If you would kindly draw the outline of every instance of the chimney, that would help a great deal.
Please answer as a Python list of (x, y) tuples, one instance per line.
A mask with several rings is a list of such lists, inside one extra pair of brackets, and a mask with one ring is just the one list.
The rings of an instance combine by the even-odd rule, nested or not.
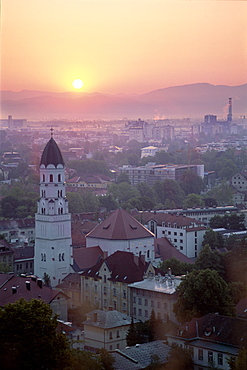
[(26, 281), (26, 288), (29, 292), (31, 288), (31, 286), (30, 281)]
[(108, 309), (108, 311), (113, 311), (113, 310), (112, 306), (109, 306)]
[(93, 317), (93, 321), (96, 322), (97, 322), (97, 312), (94, 312)]
[(42, 280), (41, 279), (37, 279), (37, 284), (42, 290)]
[(17, 292), (17, 287), (16, 286), (12, 286), (12, 294), (18, 293)]
[(135, 266), (139, 266), (139, 256), (135, 256), (134, 254), (134, 263), (137, 265)]

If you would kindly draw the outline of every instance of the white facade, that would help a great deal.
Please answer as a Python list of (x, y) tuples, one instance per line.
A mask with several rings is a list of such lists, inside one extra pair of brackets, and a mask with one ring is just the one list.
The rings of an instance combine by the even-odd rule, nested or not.
[[(71, 270), (72, 260), (71, 219), (71, 215), (68, 211), (68, 203), (65, 192), (65, 176), (63, 163), (55, 164), (50, 163), (47, 165), (41, 162), (40, 169), (40, 198), (38, 202), (38, 208), (35, 217), (35, 231), (36, 235), (35, 242), (34, 272), (38, 277), (43, 278), (45, 272), (50, 278), (51, 286), (56, 286)], [(47, 145), (55, 145), (57, 150), (59, 149), (52, 138)], [(52, 162), (53, 158), (49, 161)]]
[(137, 256), (144, 255), (146, 261), (154, 263), (155, 261), (154, 239), (154, 235), (149, 238), (142, 238), (126, 240), (127, 239), (119, 240), (102, 239), (90, 237), (86, 237), (86, 246), (89, 247), (97, 246), (99, 245), (102, 250), (108, 252), (108, 256), (119, 250), (132, 253)]

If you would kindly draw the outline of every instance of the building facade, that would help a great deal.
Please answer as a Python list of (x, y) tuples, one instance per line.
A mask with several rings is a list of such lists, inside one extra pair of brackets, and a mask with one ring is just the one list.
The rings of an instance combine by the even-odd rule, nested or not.
[(156, 317), (164, 322), (171, 320), (175, 323), (177, 321), (175, 317), (173, 310), (173, 305), (177, 299), (176, 287), (181, 283), (181, 277), (177, 277), (167, 274), (164, 276), (159, 275), (155, 276), (150, 274), (146, 276), (144, 280), (142, 281), (131, 284), (128, 285), (130, 298), (130, 310), (129, 314), (138, 320), (145, 321), (149, 319), (151, 314), (151, 311), (154, 310)]

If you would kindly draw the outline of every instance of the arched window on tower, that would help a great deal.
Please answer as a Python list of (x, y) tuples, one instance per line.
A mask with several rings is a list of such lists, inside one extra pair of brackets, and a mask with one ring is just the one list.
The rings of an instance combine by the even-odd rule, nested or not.
[(58, 174), (58, 182), (61, 182), (61, 174)]
[(42, 177), (42, 181), (45, 182), (45, 175), (43, 173)]
[(53, 182), (53, 176), (54, 175), (50, 174), (50, 182)]

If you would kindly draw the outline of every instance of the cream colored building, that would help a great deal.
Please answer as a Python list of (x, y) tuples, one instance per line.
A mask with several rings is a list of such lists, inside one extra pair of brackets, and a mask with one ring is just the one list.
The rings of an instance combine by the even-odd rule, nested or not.
[(118, 311), (114, 310), (103, 311), (99, 310), (94, 310), (86, 315), (86, 321), (83, 322), (84, 326), (84, 331), (85, 349), (96, 351), (102, 348), (111, 351), (117, 349), (124, 349), (126, 346), (126, 335), (128, 330), (131, 323), (131, 317), (128, 316)]

